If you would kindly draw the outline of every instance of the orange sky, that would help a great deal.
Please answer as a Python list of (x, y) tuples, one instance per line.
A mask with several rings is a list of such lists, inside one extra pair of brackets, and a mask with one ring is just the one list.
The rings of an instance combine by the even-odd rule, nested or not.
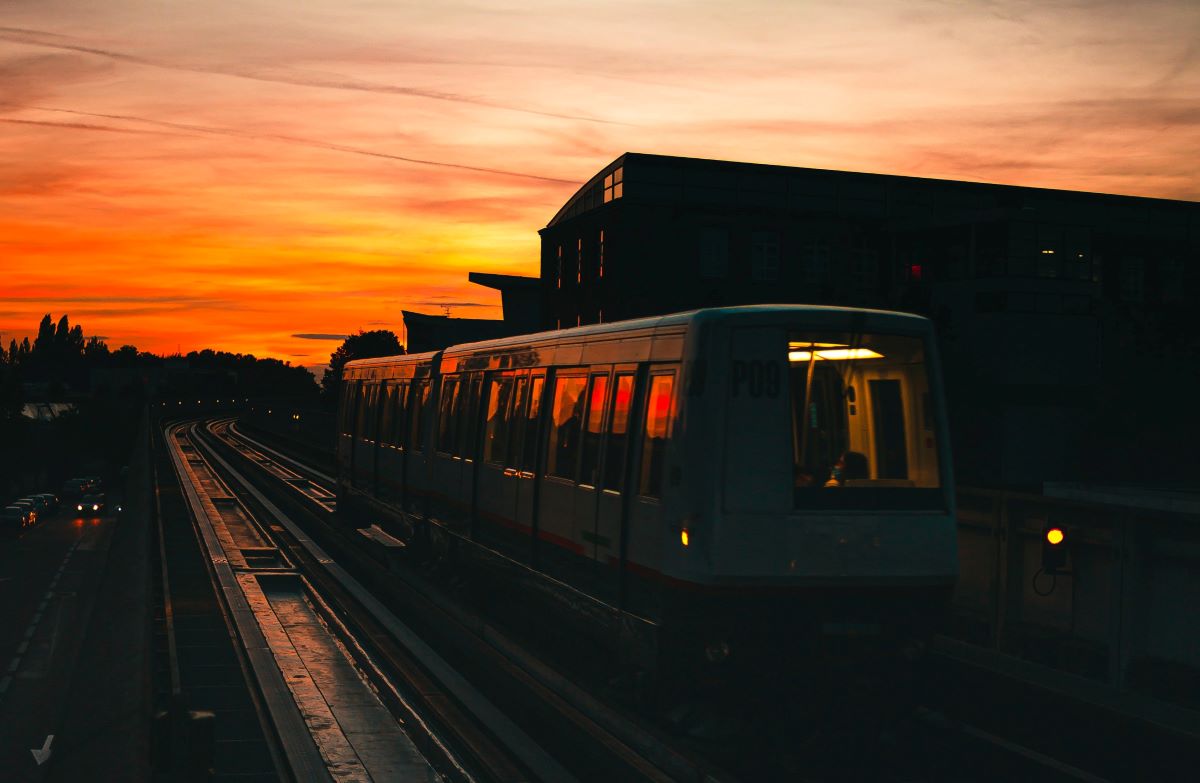
[(498, 318), (498, 293), (466, 283), (467, 271), (537, 274), (538, 230), (586, 178), (625, 150), (1200, 200), (1200, 5), (1193, 0), (926, 2), (915, 0), (812, 1), (398, 2), (246, 0), (194, 3), (64, 0), (4, 0), (0, 17), (0, 340), (31, 334), (44, 313), (67, 314), (89, 334), (161, 353), (212, 347), (320, 365), (344, 334), (363, 328), (400, 328), (400, 309)]

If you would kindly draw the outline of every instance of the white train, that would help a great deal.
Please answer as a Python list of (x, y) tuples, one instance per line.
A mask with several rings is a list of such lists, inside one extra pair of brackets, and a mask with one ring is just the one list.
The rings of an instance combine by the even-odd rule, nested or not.
[(769, 669), (799, 653), (861, 646), (887, 655), (926, 632), (958, 575), (953, 479), (937, 358), (930, 321), (910, 314), (813, 306), (749, 306), (698, 311), (454, 346), (440, 352), (350, 362), (344, 370), (338, 447), (340, 508), (391, 524), (401, 535), (486, 572), (532, 598), (529, 609), (568, 619), (637, 664), (690, 677), (718, 668)]

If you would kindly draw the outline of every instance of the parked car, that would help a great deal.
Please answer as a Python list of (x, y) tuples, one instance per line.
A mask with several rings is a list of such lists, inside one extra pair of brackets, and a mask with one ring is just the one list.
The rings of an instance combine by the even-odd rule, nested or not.
[(28, 512), (24, 509), (14, 505), (10, 505), (0, 510), (0, 530), (7, 532), (19, 532), (29, 525), (28, 516)]
[(32, 502), (26, 499), (23, 499), (15, 501), (11, 505), (24, 509), (29, 517), (27, 525), (31, 525), (36, 524), (38, 520), (36, 507)]
[(107, 511), (105, 495), (102, 493), (83, 495), (76, 505), (77, 511), (85, 515), (96, 515), (105, 513)]
[(60, 504), (59, 497), (52, 493), (39, 493), (38, 497), (45, 499), (48, 511), (56, 511)]
[(21, 498), (20, 500), (32, 503), (40, 518), (41, 517), (48, 516), (48, 502), (40, 495), (32, 495)]

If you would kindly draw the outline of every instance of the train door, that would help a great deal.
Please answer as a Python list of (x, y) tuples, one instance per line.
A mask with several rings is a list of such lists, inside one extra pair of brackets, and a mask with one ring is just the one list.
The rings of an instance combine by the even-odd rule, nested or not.
[(477, 471), (477, 509), (482, 539), (490, 543), (497, 537), (490, 532), (494, 528), (507, 526), (515, 506), (515, 485), (509, 481), (505, 444), (508, 433), (516, 378), (512, 372), (494, 372), (488, 374), (484, 383), (481, 404), (483, 411), (481, 442)]
[(410, 385), (409, 396), (407, 446), (405, 456), (405, 510), (425, 517), (428, 513), (429, 473), (426, 448), (430, 426), (430, 416), (427, 410), (430, 397), (430, 378), (413, 379)]
[(624, 544), (628, 606), (635, 612), (654, 616), (657, 608), (654, 599), (653, 586), (643, 580), (641, 574), (660, 572), (664, 539), (663, 491), (666, 484), (666, 468), (667, 446), (672, 435), (677, 376), (676, 366), (671, 365), (652, 365), (647, 369), (646, 390), (631, 452), (636, 460), (628, 489), (630, 494)]
[(539, 478), (542, 474), (542, 429), (544, 402), (547, 387), (546, 370), (531, 370), (524, 391), (525, 401), (518, 400), (518, 415), (514, 422), (516, 429), (510, 442), (510, 462), (515, 471), (515, 511), (514, 520), (518, 528), (529, 531), (531, 537), (529, 557), (530, 562), (535, 562), (540, 523), (537, 512), (540, 489)]
[(378, 461), (378, 497), (385, 502), (393, 503), (400, 498), (402, 483), (403, 466), (401, 446), (402, 427), (407, 387), (407, 383), (399, 379), (386, 382), (381, 398)]
[(481, 399), (482, 373), (477, 372), (464, 377), (463, 384), (460, 394), (463, 398), (459, 406), (460, 418), (457, 429), (455, 451), (461, 462), (461, 472), (456, 495), (457, 504), (467, 516), (472, 538), (476, 536), (478, 531), (477, 514), (477, 503), (478, 497), (476, 489), (479, 442), (479, 424), (481, 417)]
[(378, 382), (364, 383), (362, 389), (363, 393), (357, 410), (355, 434), (354, 484), (357, 488), (370, 492), (374, 491), (373, 481), (374, 473), (374, 428), (379, 388)]
[(381, 381), (379, 385), (379, 391), (373, 423), (374, 429), (374, 445), (371, 469), (371, 490), (373, 495), (377, 497), (383, 497), (383, 466), (388, 456), (384, 452), (388, 438), (388, 431), (391, 414), (391, 395), (396, 391), (396, 382)]
[(607, 409), (602, 460), (595, 483), (598, 491), (594, 530), (595, 560), (604, 567), (618, 565), (620, 557), (620, 542), (626, 467), (628, 458), (630, 419), (635, 387), (635, 369), (617, 369), (613, 376)]
[(355, 455), (355, 447), (357, 412), (360, 403), (362, 384), (360, 380), (347, 381), (344, 388), (340, 444), (341, 452), (341, 461), (345, 468), (344, 478), (349, 484), (354, 485)]
[(589, 380), (587, 368), (556, 369), (549, 403), (544, 474), (539, 484), (537, 512), (540, 538), (553, 546), (539, 548), (544, 555), (543, 566), (559, 578), (570, 579), (577, 571), (568, 553), (584, 556), (584, 548), (579, 542), (574, 527), (574, 510), (585, 399)]
[(409, 382), (405, 380), (397, 381), (392, 398), (389, 439), (391, 450), (390, 468), (385, 478), (385, 484), (390, 484), (389, 500), (400, 503), (403, 509), (406, 465), (406, 455), (407, 445), (405, 441), (408, 416)]
[[(597, 528), (597, 516), (603, 439), (609, 398), (610, 368), (593, 368), (589, 375), (580, 439), (579, 469), (573, 504), (573, 522), (574, 540), (582, 547), (585, 557), (595, 560), (598, 541)], [(606, 537), (601, 545), (606, 549), (610, 549), (613, 542)]]
[(457, 453), (459, 424), (464, 423), (463, 406), (467, 396), (467, 380), (464, 375), (443, 376), (437, 399), (437, 416), (433, 436), (431, 514), (441, 522), (463, 535), (469, 534), (469, 505), (462, 503), (459, 495), (462, 477), (462, 457)]

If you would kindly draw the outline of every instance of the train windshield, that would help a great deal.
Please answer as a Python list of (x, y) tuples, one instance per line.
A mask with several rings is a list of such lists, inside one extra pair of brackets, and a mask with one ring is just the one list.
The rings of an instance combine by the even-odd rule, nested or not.
[(802, 332), (788, 334), (788, 368), (792, 422), (795, 498), (797, 508), (931, 507), (942, 503), (935, 413), (923, 343), (919, 337), (841, 332)]

